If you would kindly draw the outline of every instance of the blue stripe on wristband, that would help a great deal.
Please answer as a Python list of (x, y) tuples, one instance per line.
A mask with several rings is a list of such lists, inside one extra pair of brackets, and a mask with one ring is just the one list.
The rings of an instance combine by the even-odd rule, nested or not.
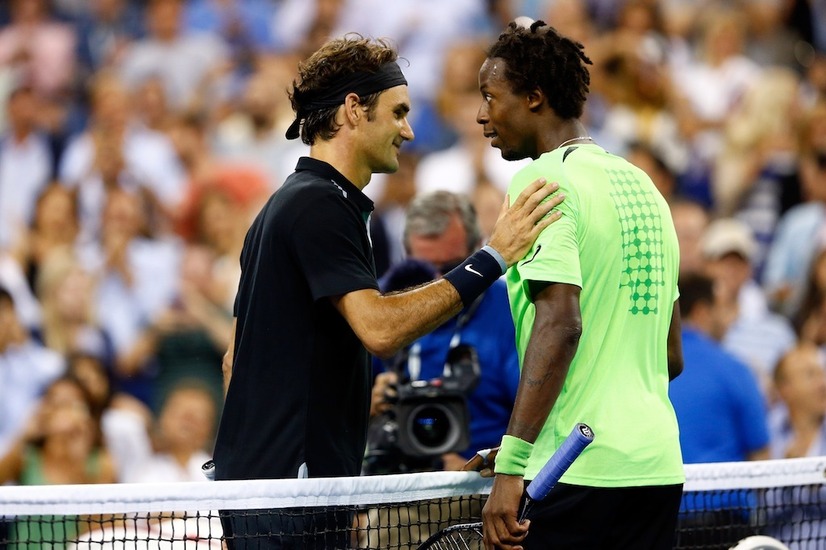
[(469, 257), (462, 263), (444, 276), (456, 289), (465, 307), (469, 305), (503, 274), (499, 263), (492, 254), (482, 248)]

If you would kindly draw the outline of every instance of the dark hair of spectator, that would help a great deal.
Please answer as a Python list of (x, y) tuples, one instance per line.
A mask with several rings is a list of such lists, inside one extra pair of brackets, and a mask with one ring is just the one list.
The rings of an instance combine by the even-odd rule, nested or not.
[(497, 42), (490, 47), (487, 53), (488, 58), (500, 58), (506, 61), (505, 78), (509, 81), (514, 92), (525, 93), (537, 89), (541, 89), (549, 104), (558, 116), (564, 119), (573, 119), (582, 117), (585, 102), (589, 91), (590, 75), (586, 65), (593, 63), (584, 53), (584, 46), (580, 43), (563, 36), (539, 19), (527, 28), (511, 22), (506, 30), (499, 35)]
[[(85, 393), (89, 398), (92, 408), (93, 415), (97, 418), (101, 418), (104, 411), (111, 405), (113, 396), (113, 384), (114, 384), (112, 372), (106, 368), (103, 359), (98, 355), (92, 352), (80, 351), (78, 352), (71, 352), (67, 357), (67, 369), (65, 374), (79, 381), (84, 388)], [(99, 374), (106, 381), (107, 393), (102, 400), (97, 399), (92, 393), (77, 372), (77, 364), (84, 360), (89, 361), (94, 363)]]
[[(360, 71), (376, 73), (382, 65), (398, 60), (397, 51), (384, 39), (372, 40), (351, 32), (345, 37), (328, 42), (298, 66), (298, 79), (294, 81), (292, 91), (288, 92), (293, 110), (298, 113), (309, 98), (321, 91), (332, 86), (344, 77)], [(313, 145), (318, 138), (328, 140), (335, 136), (340, 126), (334, 120), (340, 104), (326, 108), (307, 111), (301, 130), (301, 140), (308, 145)], [(368, 120), (372, 120), (372, 115), (381, 91), (358, 99), (367, 110)]]
[(689, 273), (680, 277), (678, 285), (680, 294), (678, 303), (680, 308), (681, 315), (685, 317), (689, 316), (698, 304), (712, 305), (714, 301), (713, 280), (704, 275), (696, 273)]
[[(103, 443), (103, 434), (101, 428), (101, 421), (103, 410), (100, 406), (97, 406), (93, 397), (88, 389), (78, 377), (73, 372), (65, 372), (50, 383), (43, 392), (44, 395), (49, 392), (51, 388), (60, 384), (67, 383), (72, 385), (78, 390), (89, 413), (94, 423), (95, 428), (94, 443), (96, 447), (100, 447)], [(45, 437), (42, 436), (33, 441), (34, 445), (41, 447), (45, 441)]]

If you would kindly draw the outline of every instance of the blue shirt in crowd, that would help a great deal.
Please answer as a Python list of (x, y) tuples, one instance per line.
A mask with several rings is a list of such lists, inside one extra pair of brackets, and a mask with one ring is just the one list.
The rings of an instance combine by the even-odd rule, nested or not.
[(746, 460), (749, 454), (767, 447), (769, 441), (766, 404), (755, 376), (748, 367), (721, 348), (719, 344), (698, 331), (684, 327), (682, 334), (684, 369), (681, 375), (670, 383), (669, 394), (677, 415), (680, 431), (680, 440), (684, 463), (702, 463), (736, 461)]

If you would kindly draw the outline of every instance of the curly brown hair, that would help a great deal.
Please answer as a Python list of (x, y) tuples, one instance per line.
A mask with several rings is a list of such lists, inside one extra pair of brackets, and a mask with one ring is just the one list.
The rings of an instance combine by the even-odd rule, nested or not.
[(587, 66), (593, 62), (583, 53), (584, 45), (558, 33), (556, 29), (539, 20), (534, 22), (527, 28), (511, 22), (506, 30), (499, 35), (497, 42), (490, 47), (487, 53), (488, 58), (503, 58), (507, 63), (505, 75), (514, 92), (521, 93), (538, 88), (542, 90), (550, 105), (560, 118), (569, 119), (581, 117), (589, 90), (590, 76)]
[[(335, 136), (340, 126), (334, 121), (338, 106), (306, 111), (302, 108), (309, 98), (332, 86), (343, 77), (359, 72), (377, 72), (382, 65), (398, 60), (397, 49), (386, 39), (369, 39), (355, 33), (350, 33), (341, 38), (332, 40), (324, 45), (307, 59), (298, 64), (298, 78), (293, 83), (292, 91), (288, 94), (294, 111), (304, 119), (301, 131), (301, 141), (310, 146), (319, 138), (328, 140)], [(374, 109), (381, 91), (360, 98), (360, 104), (366, 108), (368, 119), (372, 119)]]

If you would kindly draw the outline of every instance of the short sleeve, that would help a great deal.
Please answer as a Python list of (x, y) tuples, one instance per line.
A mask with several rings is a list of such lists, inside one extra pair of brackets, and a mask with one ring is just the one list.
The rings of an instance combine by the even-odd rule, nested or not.
[(516, 174), (509, 190), (511, 201), (515, 199), (523, 189), (539, 177), (545, 177), (548, 182), (556, 181), (560, 186), (558, 193), (565, 193), (566, 199), (554, 209), (562, 212), (562, 217), (544, 230), (539, 236), (525, 257), (517, 265), (525, 294), (531, 296), (529, 285), (534, 282), (551, 283), (565, 283), (582, 287), (582, 280), (577, 233), (579, 216), (577, 210), (578, 199), (575, 191), (560, 175), (540, 173), (530, 166)]

